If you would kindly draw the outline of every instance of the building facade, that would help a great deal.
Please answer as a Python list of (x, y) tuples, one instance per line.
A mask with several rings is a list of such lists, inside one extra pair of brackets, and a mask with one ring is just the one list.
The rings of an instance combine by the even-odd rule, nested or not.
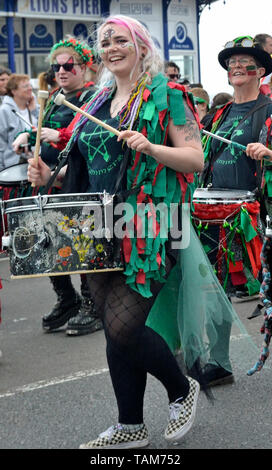
[(0, 66), (5, 66), (11, 68), (12, 72), (29, 74), (31, 78), (35, 79), (39, 73), (47, 69), (48, 65), (46, 59), (50, 50), (53, 45), (68, 34), (86, 39), (92, 45), (94, 38), (93, 33), (97, 24), (102, 18), (111, 14), (121, 14), (133, 17), (144, 23), (151, 33), (156, 44), (165, 60), (173, 60), (179, 65), (182, 78), (186, 78), (193, 82), (200, 81), (198, 26), (201, 8), (212, 2), (200, 0), (0, 0)]

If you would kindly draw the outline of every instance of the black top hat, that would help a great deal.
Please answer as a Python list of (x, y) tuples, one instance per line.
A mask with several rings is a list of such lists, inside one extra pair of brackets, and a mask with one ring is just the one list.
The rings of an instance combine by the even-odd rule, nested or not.
[(252, 56), (265, 68), (265, 72), (264, 76), (269, 75), (272, 71), (272, 61), (271, 56), (258, 45), (259, 44), (254, 43), (254, 39), (250, 36), (242, 36), (237, 38), (232, 41), (227, 42), (224, 48), (218, 55), (218, 59), (221, 66), (226, 70), (228, 70), (228, 65), (227, 67), (226, 60), (232, 56), (238, 54), (244, 54)]

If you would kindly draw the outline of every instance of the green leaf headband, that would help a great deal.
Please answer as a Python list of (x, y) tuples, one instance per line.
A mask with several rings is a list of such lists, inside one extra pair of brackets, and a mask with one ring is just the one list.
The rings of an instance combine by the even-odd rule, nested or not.
[(93, 54), (92, 49), (87, 48), (85, 45), (83, 46), (80, 41), (73, 38), (69, 38), (69, 39), (62, 40), (54, 45), (51, 50), (50, 52), (50, 56), (52, 55), (54, 51), (60, 47), (73, 47), (74, 49), (79, 55), (82, 59), (85, 64), (90, 68), (93, 62)]

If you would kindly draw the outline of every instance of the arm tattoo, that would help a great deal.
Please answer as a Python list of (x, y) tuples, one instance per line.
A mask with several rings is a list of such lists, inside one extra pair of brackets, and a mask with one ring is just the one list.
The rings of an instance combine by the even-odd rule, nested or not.
[(195, 142), (199, 142), (201, 141), (199, 129), (197, 123), (194, 119), (189, 119), (191, 120), (187, 120), (186, 124), (181, 126), (177, 126), (177, 131), (183, 131), (185, 136), (185, 141), (187, 142), (193, 140), (197, 141)]
[(177, 126), (177, 130), (179, 131), (183, 131), (185, 135), (185, 141), (187, 142), (193, 140), (199, 142), (201, 141), (199, 129), (198, 125), (194, 117), (193, 113), (184, 100), (185, 113), (186, 119), (186, 124), (181, 126)]
[(200, 134), (198, 126), (196, 121), (194, 120), (187, 120), (186, 124), (183, 127), (182, 125), (185, 136), (185, 140), (186, 142), (189, 141), (194, 140), (198, 142), (202, 139), (200, 139)]

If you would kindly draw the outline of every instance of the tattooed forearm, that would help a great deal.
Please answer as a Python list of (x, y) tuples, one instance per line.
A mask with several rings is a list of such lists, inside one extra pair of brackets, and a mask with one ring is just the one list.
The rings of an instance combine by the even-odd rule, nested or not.
[(177, 130), (179, 131), (183, 131), (184, 133), (186, 143), (187, 142), (193, 140), (200, 142), (200, 134), (197, 122), (193, 119), (194, 120), (191, 119), (187, 120), (186, 124), (182, 126), (177, 126)]

